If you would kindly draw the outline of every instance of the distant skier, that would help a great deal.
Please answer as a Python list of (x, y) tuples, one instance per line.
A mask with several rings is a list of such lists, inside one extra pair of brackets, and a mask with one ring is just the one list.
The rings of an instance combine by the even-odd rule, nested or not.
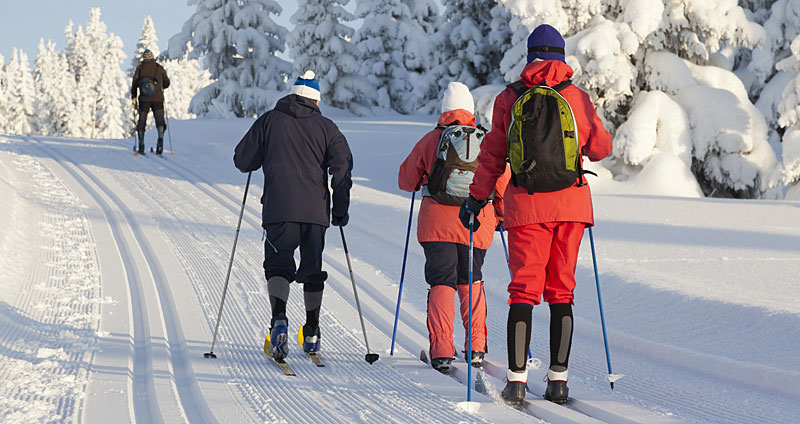
[[(470, 188), (471, 195), (463, 205), (460, 215), (463, 225), (467, 227), (470, 214), (475, 213), (481, 224), (487, 224), (480, 212), (495, 187), (496, 181), (506, 168), (507, 159), (511, 168), (513, 184), (505, 192), (505, 222), (509, 233), (510, 261), (513, 277), (508, 289), (510, 294), (507, 330), (508, 361), (507, 384), (501, 394), (507, 402), (518, 404), (524, 399), (527, 379), (526, 358), (530, 340), (532, 308), (540, 303), (542, 294), (550, 306), (550, 364), (547, 374), (546, 399), (560, 404), (568, 401), (567, 372), (573, 329), (572, 303), (574, 298), (575, 272), (579, 248), (585, 228), (594, 224), (590, 190), (583, 176), (581, 155), (585, 155), (592, 161), (601, 160), (611, 152), (611, 136), (604, 128), (587, 94), (568, 82), (574, 71), (565, 63), (564, 40), (556, 29), (548, 25), (540, 25), (529, 35), (527, 63), (521, 74), (521, 82), (510, 85), (496, 97), (493, 112), (492, 131), (487, 135), (478, 160), (480, 165)], [(537, 88), (540, 84), (556, 89)]]
[[(292, 280), (303, 284), (306, 318), (303, 328), (304, 339), (303, 348), (307, 353), (316, 353), (320, 347), (319, 317), (326, 274), (322, 269), (322, 256), (326, 229), (330, 223), (335, 226), (345, 226), (349, 219), (348, 212), (351, 186), (352, 156), (347, 140), (331, 120), (322, 116), (318, 105), (320, 98), (319, 86), (312, 71), (306, 71), (294, 84), (289, 95), (280, 99), (274, 109), (259, 117), (235, 148), (234, 163), (241, 172), (250, 172), (262, 167), (264, 175), (262, 225), (265, 231), (265, 256), (264, 267), (272, 313), (270, 336), (270, 354), (278, 361), (287, 356), (288, 324), (286, 308)], [(295, 264), (294, 251), (300, 247), (300, 267)], [(332, 175), (333, 203), (328, 187), (328, 173)]]
[(138, 105), (139, 116), (137, 125), (138, 141), (138, 153), (143, 154), (145, 150), (144, 137), (148, 113), (152, 109), (158, 133), (156, 152), (160, 156), (163, 151), (163, 138), (166, 128), (164, 108), (164, 95), (163, 90), (169, 87), (170, 81), (164, 68), (155, 61), (153, 53), (147, 48), (143, 53), (142, 60), (135, 70), (132, 81), (131, 94), (134, 108), (137, 108), (137, 91), (139, 96)]
[[(477, 159), (485, 132), (475, 126), (474, 103), (469, 89), (461, 83), (451, 82), (444, 94), (437, 126), (420, 140), (400, 167), (398, 180), (399, 188), (411, 192), (422, 189), (423, 199), (418, 218), (417, 238), (424, 250), (426, 261), (424, 273), (430, 288), (428, 295), (427, 318), (430, 345), (429, 352), (432, 367), (443, 372), (449, 370), (455, 353), (453, 342), (454, 296), (458, 293), (463, 324), (466, 332), (468, 327), (469, 285), (473, 283), (473, 304), (472, 361), (475, 365), (481, 364), (487, 351), (486, 303), (481, 270), (486, 251), (492, 242), (495, 225), (502, 217), (502, 196), (509, 177), (497, 179), (493, 207), (482, 210), (481, 219), (488, 224), (474, 234), (473, 281), (468, 281), (469, 251), (469, 233), (457, 221), (460, 202), (468, 196), (474, 170), (478, 165)], [(464, 352), (469, 348), (465, 339)]]

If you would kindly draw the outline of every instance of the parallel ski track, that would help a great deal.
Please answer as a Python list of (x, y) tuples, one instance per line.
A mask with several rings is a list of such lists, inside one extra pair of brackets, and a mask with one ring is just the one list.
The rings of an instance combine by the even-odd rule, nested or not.
[[(134, 354), (133, 409), (137, 422), (163, 422), (154, 388), (154, 377), (152, 361), (152, 348), (149, 331), (149, 323), (144, 304), (143, 278), (134, 267), (127, 265), (135, 262), (131, 253), (133, 246), (128, 246), (121, 234), (123, 222), (129, 226), (155, 280), (163, 282), (167, 281), (161, 264), (151, 247), (133, 213), (105, 183), (85, 167), (65, 154), (34, 139), (37, 147), (48, 153), (89, 192), (107, 217), (125, 265), (126, 275), (130, 290), (134, 322)], [(172, 296), (168, 285), (155, 283), (168, 339), (169, 355), (174, 388), (186, 419), (192, 422), (215, 422), (214, 416), (197, 386), (196, 378), (190, 364), (188, 351)], [(108, 198), (113, 205), (109, 204), (103, 197)], [(123, 215), (121, 220), (117, 213)]]
[[(309, 388), (325, 384), (330, 385), (329, 372), (320, 370), (309, 360), (297, 354), (291, 355), (289, 361), (300, 377), (314, 384), (283, 384), (284, 376), (278, 374), (267, 361), (255, 340), (262, 341), (269, 323), (267, 298), (264, 294), (263, 277), (254, 278), (252, 273), (234, 273), (232, 280), (242, 281), (245, 305), (240, 304), (236, 296), (228, 296), (221, 330), (219, 341), (235, 337), (236, 342), (225, 345), (219, 344), (218, 351), (223, 352), (221, 356), (232, 359), (226, 363), (235, 370), (234, 375), (251, 376), (242, 393), (249, 403), (267, 419), (310, 420), (318, 422), (339, 422), (343, 417), (333, 416), (323, 408), (298, 408), (282, 409), (280, 418), (273, 411), (264, 411), (265, 403), (296, 404), (297, 400), (309, 395)], [(414, 385), (414, 390), (420, 389), (410, 382), (401, 385), (398, 374), (392, 380), (398, 389), (387, 392), (382, 388), (383, 396), (369, 406), (363, 404), (365, 399), (332, 386), (330, 392), (322, 396), (334, 396), (339, 404), (351, 405), (352, 411), (344, 411), (346, 417), (353, 420), (362, 415), (365, 408), (372, 414), (381, 415), (383, 409), (387, 417), (397, 408), (412, 408), (416, 411), (409, 416), (424, 422), (442, 421), (440, 404), (429, 396), (422, 396), (410, 402), (398, 392), (402, 386)], [(170, 170), (230, 211), (232, 215), (224, 217), (215, 212), (223, 223), (228, 218), (238, 216), (240, 200), (210, 184), (207, 180), (194, 172), (172, 161), (163, 162), (177, 165)], [(359, 350), (360, 341), (343, 326), (328, 314), (324, 314), (322, 319), (328, 329), (343, 329), (348, 337), (326, 337), (325, 359), (334, 366), (354, 361), (343, 353)], [(240, 238), (240, 244), (237, 250), (237, 264), (246, 263), (260, 270), (264, 246)], [(387, 379), (385, 372), (394, 369), (380, 366), (370, 367), (364, 363), (366, 373), (348, 373), (347, 377), (359, 385), (372, 386), (377, 379)], [(243, 221), (252, 227), (260, 228), (260, 211), (249, 209)], [(212, 265), (208, 275), (222, 275), (223, 264), (227, 264), (226, 260), (215, 264), (204, 263), (198, 264), (191, 258), (184, 258), (195, 266)], [(289, 317), (305, 315), (301, 302), (289, 302)], [(176, 199), (195, 195), (177, 187), (176, 180), (170, 180)], [(217, 245), (217, 256), (225, 256), (230, 247), (214, 240), (207, 243)], [(210, 309), (215, 307), (209, 298), (205, 302), (208, 318), (217, 316)], [(175, 208), (166, 208), (162, 211), (169, 215)], [(175, 216), (175, 221), (190, 218), (186, 216)], [(257, 296), (246, 296), (251, 291), (261, 293)], [(281, 390), (268, 390), (278, 384)], [(221, 194), (227, 201), (214, 194), (213, 190)], [(254, 335), (253, 328), (261, 329), (260, 333)], [(156, 157), (152, 163), (161, 164)], [(473, 420), (475, 416), (463, 415)], [(388, 403), (386, 395), (392, 399)]]
[[(392, 316), (385, 312), (394, 310), (396, 300), (386, 294), (376, 290), (370, 290), (367, 285), (365, 288), (363, 276), (358, 276), (362, 282), (361, 287), (374, 300), (380, 304), (381, 309), (376, 311), (362, 304), (366, 320), (381, 330), (393, 327), (393, 323), (381, 317)], [(188, 181), (201, 181), (207, 188), (203, 187), (195, 182), (195, 186), (227, 208), (233, 213), (239, 212), (232, 204), (239, 202), (229, 193), (211, 184), (203, 177), (189, 169), (171, 160), (169, 164), (179, 168), (184, 172), (174, 171)], [(348, 272), (344, 259), (341, 251), (335, 252), (326, 251), (324, 255), (327, 264), (334, 267), (344, 277)], [(585, 413), (580, 411), (570, 412), (564, 411), (565, 407), (553, 404), (546, 407), (551, 417), (560, 413), (565, 414), (574, 418), (564, 418), (574, 422), (593, 422), (594, 420), (587, 414), (587, 420), (575, 419), (573, 415)], [(356, 307), (348, 284), (329, 284), (327, 286), (332, 288), (355, 309)], [(246, 209), (244, 220), (254, 227), (260, 228), (260, 210), (251, 207)], [(371, 227), (356, 223), (352, 227), (386, 243), (386, 239)], [(427, 328), (425, 323), (420, 320), (414, 325), (407, 325), (409, 329), (417, 332), (420, 337), (427, 338), (427, 334), (423, 334), (420, 328)], [(378, 262), (379, 258), (371, 258), (369, 254), (364, 255), (360, 251), (358, 256), (363, 260), (366, 256), (366, 263)], [(398, 346), (412, 352), (420, 348), (400, 342)], [(618, 418), (618, 422), (631, 422), (632, 420), (615, 414), (611, 415)], [(522, 411), (535, 418), (540, 418), (528, 408)], [(227, 202), (211, 192), (213, 190), (226, 198)], [(399, 248), (404, 247), (400, 242), (389, 243)], [(330, 282), (342, 280), (340, 278), (331, 278)]]

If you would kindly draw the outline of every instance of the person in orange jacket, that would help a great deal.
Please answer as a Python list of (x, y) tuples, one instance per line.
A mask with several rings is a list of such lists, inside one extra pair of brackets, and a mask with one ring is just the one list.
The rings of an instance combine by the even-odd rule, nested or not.
[[(550, 306), (550, 364), (547, 374), (548, 381), (545, 398), (556, 403), (567, 402), (567, 371), (573, 331), (572, 307), (576, 282), (575, 273), (579, 248), (585, 228), (594, 224), (590, 188), (579, 177), (572, 186), (557, 191), (529, 193), (524, 187), (510, 185), (505, 194), (505, 223), (509, 233), (510, 265), (513, 276), (508, 288), (510, 306), (507, 325), (508, 365), (507, 384), (501, 395), (508, 403), (519, 404), (524, 398), (527, 379), (526, 361), (530, 340), (532, 310), (543, 298)], [(508, 154), (507, 136), (512, 114), (512, 107), (520, 96), (510, 85), (496, 97), (493, 110), (492, 129), (487, 135), (482, 146), (479, 165), (470, 188), (470, 197), (463, 203), (460, 218), (463, 225), (467, 227), (470, 214), (474, 212), (482, 230), (485, 224), (493, 226), (493, 220), (485, 221), (481, 213), (499, 178), (505, 171)], [(573, 74), (573, 69), (565, 63), (564, 39), (556, 29), (548, 25), (539, 25), (528, 38), (528, 63), (521, 73), (521, 81), (527, 87), (542, 84), (553, 87), (568, 80)], [(572, 110), (578, 130), (579, 152), (593, 161), (602, 160), (612, 151), (612, 136), (604, 128), (588, 95), (572, 84), (559, 91)]]
[[(469, 233), (457, 221), (459, 206), (439, 203), (423, 191), (423, 198), (418, 217), (417, 239), (423, 248), (426, 257), (425, 278), (429, 285), (427, 322), (430, 345), (429, 353), (433, 368), (443, 372), (449, 369), (455, 353), (453, 341), (454, 299), (457, 292), (460, 299), (460, 310), (465, 330), (468, 328), (469, 284), (473, 284), (473, 303), (472, 360), (475, 365), (481, 364), (487, 351), (486, 303), (481, 270), (486, 251), (492, 243), (495, 228), (503, 216), (502, 195), (509, 180), (507, 175), (493, 183), (492, 191), (496, 191), (492, 208), (485, 208), (479, 216), (486, 225), (474, 234), (473, 281), (468, 281)], [(472, 96), (467, 87), (459, 82), (451, 82), (444, 94), (440, 116), (436, 128), (427, 133), (416, 145), (400, 167), (398, 179), (399, 189), (413, 193), (427, 183), (436, 161), (439, 142), (446, 127), (457, 125), (475, 127), (474, 104)], [(465, 340), (465, 352), (469, 349)]]

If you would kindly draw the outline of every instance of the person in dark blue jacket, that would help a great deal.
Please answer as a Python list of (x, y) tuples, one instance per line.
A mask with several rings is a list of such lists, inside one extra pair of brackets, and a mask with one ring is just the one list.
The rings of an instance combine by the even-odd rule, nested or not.
[[(349, 219), (348, 212), (351, 186), (352, 156), (347, 140), (331, 120), (322, 116), (319, 107), (320, 91), (313, 71), (308, 71), (296, 80), (289, 95), (280, 99), (274, 109), (259, 117), (235, 148), (234, 163), (241, 172), (250, 172), (262, 167), (264, 175), (262, 225), (265, 230), (265, 256), (264, 267), (272, 313), (270, 336), (270, 353), (275, 359), (282, 360), (287, 355), (288, 323), (286, 312), (290, 282), (295, 281), (302, 284), (307, 317), (303, 330), (305, 351), (311, 353), (319, 351), (319, 316), (326, 273), (322, 269), (322, 255), (326, 230), (330, 223), (335, 226), (345, 226)], [(301, 256), (299, 266), (294, 263), (294, 252), (299, 247)], [(328, 173), (333, 176), (330, 185), (333, 191), (331, 208), (331, 194), (328, 188)]]

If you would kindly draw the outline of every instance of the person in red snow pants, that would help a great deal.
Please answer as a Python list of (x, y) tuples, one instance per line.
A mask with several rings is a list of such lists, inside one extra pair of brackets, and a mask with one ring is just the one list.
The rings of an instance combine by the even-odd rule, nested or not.
[[(417, 237), (426, 256), (425, 277), (429, 284), (427, 324), (429, 333), (431, 365), (438, 370), (447, 371), (456, 351), (453, 343), (454, 299), (457, 292), (460, 302), (460, 310), (465, 331), (468, 327), (469, 285), (473, 284), (473, 323), (472, 340), (473, 362), (482, 362), (487, 351), (486, 306), (481, 269), (486, 250), (491, 244), (498, 219), (502, 221), (502, 194), (510, 177), (506, 176), (496, 181), (497, 194), (492, 202), (494, 207), (484, 209), (481, 213), (481, 219), (490, 224), (474, 234), (473, 281), (468, 280), (469, 234), (457, 221), (459, 206), (444, 205), (427, 196), (423, 197), (418, 217)], [(468, 88), (463, 84), (452, 82), (445, 93), (442, 104), (442, 112), (436, 127), (424, 136), (415, 146), (400, 168), (398, 179), (399, 189), (413, 193), (425, 184), (436, 160), (438, 144), (445, 127), (453, 125), (475, 126), (474, 103)], [(465, 339), (464, 352), (468, 349)]]
[[(572, 307), (576, 282), (575, 271), (579, 247), (585, 228), (594, 224), (590, 188), (580, 182), (581, 178), (573, 185), (557, 191), (528, 193), (525, 187), (509, 185), (504, 197), (505, 225), (509, 232), (510, 264), (513, 277), (508, 287), (510, 305), (507, 326), (508, 365), (507, 384), (501, 394), (507, 402), (518, 404), (524, 399), (527, 377), (526, 360), (530, 339), (532, 308), (544, 299), (550, 306), (550, 364), (547, 374), (548, 383), (545, 398), (558, 403), (567, 402), (567, 371), (573, 331)], [(517, 90), (509, 86), (496, 97), (493, 111), (492, 128), (485, 138), (478, 161), (479, 165), (470, 188), (470, 196), (463, 205), (459, 216), (465, 227), (471, 212), (482, 222), (479, 212), (494, 189), (497, 180), (505, 171), (508, 154), (507, 136), (511, 118), (511, 109), (518, 98)], [(528, 63), (519, 75), (526, 88), (542, 84), (552, 87), (568, 80), (573, 74), (573, 69), (565, 63), (564, 39), (556, 29), (548, 25), (539, 25), (528, 38)], [(611, 136), (605, 129), (588, 95), (574, 85), (568, 85), (559, 92), (570, 106), (576, 121), (580, 153), (593, 161), (601, 160), (611, 152)]]

